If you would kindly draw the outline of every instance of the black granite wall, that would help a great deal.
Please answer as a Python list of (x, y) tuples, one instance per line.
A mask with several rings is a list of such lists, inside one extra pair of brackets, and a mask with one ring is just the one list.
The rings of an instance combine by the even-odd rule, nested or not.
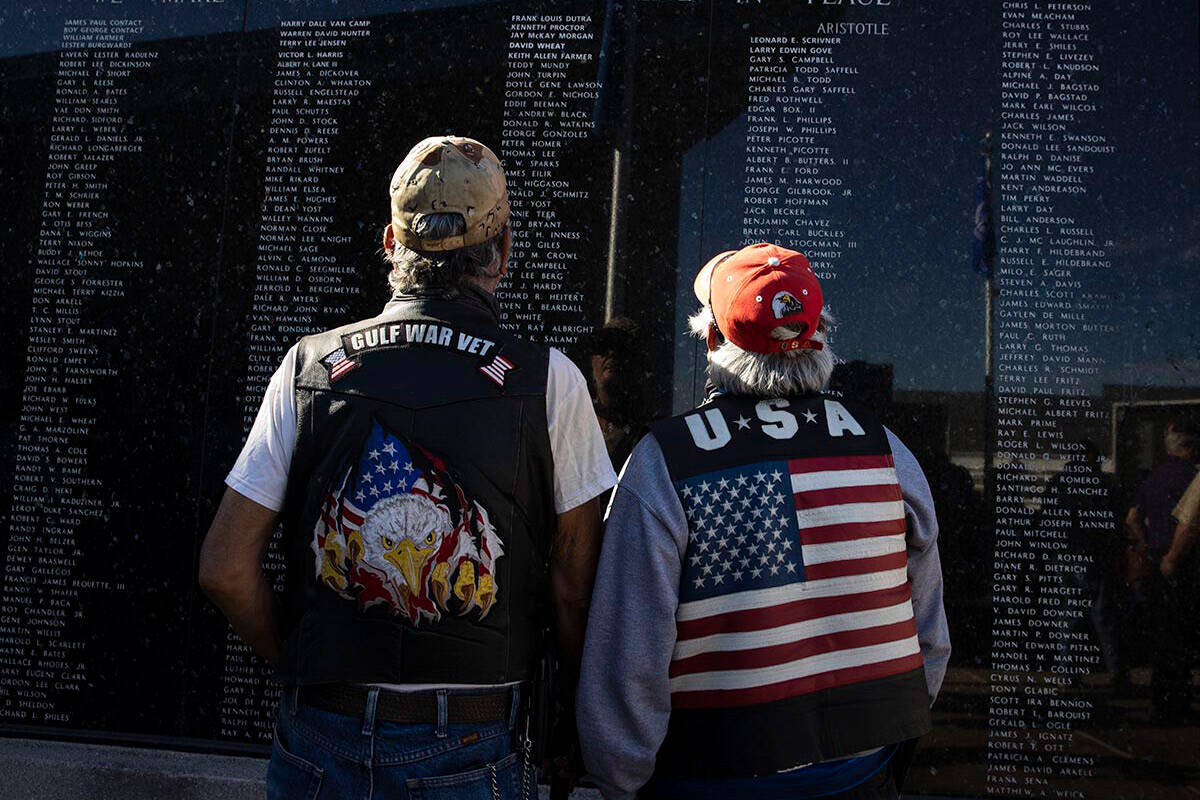
[[(387, 297), (379, 246), (390, 174), (412, 142), (448, 131), (483, 139), (505, 160), (514, 207), (513, 273), (501, 296), (506, 325), (588, 362), (588, 333), (608, 316), (630, 316), (642, 345), (646, 416), (687, 408), (702, 392), (703, 348), (684, 334), (693, 273), (714, 252), (765, 239), (809, 253), (837, 318), (838, 388), (872, 397), (925, 466), (937, 501), (955, 658), (907, 788), (925, 795), (1188, 798), (1197, 783), (1197, 704), (1162, 702), (1163, 641), (1197, 693), (1196, 625), (1172, 625), (1200, 574), (1140, 574), (1131, 566), (1122, 522), (1152, 470), (1166, 459), (1161, 438), (1169, 420), (1200, 410), (1198, 305), (1197, 11), (1194, 5), (999, 0), (963, 8), (899, 0), (854, 3), (715, 0), (179, 3), (66, 1), (0, 10), (0, 134), (3, 188), (0, 383), (3, 569), (0, 573), (0, 731), (215, 750), (258, 749), (269, 740), (274, 690), (267, 673), (195, 589), (195, 554), (266, 383), (288, 346), (303, 334), (374, 313)], [(980, 140), (991, 133), (991, 217), (979, 213)], [(989, 218), (997, 240), (988, 283), (972, 250)]]

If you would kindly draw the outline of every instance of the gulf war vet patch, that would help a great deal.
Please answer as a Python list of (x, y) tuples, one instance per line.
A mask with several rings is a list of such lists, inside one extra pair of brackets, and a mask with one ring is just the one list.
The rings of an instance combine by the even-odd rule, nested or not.
[(519, 366), (500, 355), (495, 341), (444, 324), (416, 322), (384, 322), (341, 336), (342, 346), (320, 360), (327, 369), (332, 384), (361, 365), (361, 357), (367, 353), (409, 346), (433, 347), (477, 357), (479, 374), (503, 389), (506, 375)]

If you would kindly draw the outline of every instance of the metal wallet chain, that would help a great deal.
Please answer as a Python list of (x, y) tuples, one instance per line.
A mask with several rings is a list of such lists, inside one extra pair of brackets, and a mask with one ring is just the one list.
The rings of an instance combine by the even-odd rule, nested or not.
[[(528, 734), (528, 720), (526, 720), (526, 728), (520, 739), (520, 745), (522, 753), (521, 776), (521, 800), (529, 800), (532, 774), (532, 742)], [(493, 800), (502, 800), (499, 787), (496, 765), (492, 762), (489, 766), (489, 776), (492, 790)]]
[(522, 800), (530, 800), (530, 788), (533, 769), (532, 762), (532, 742), (528, 734), (529, 721), (527, 717), (526, 724), (526, 729), (521, 738), (522, 760), (521, 770), (522, 790)]

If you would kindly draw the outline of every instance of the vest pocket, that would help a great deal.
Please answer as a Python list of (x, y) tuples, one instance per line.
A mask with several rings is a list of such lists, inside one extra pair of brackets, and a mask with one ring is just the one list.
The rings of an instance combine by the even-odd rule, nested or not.
[(324, 771), (319, 767), (285, 749), (277, 727), (274, 736), (273, 749), (267, 773), (267, 800), (316, 800), (320, 791)]

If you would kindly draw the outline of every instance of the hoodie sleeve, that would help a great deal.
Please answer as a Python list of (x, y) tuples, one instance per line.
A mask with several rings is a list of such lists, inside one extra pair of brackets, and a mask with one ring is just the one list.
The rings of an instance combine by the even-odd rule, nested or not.
[(913, 608), (931, 705), (936, 698), (944, 677), (951, 650), (950, 639), (943, 601), (943, 582), (937, 545), (938, 525), (932, 495), (926, 478), (914, 455), (889, 429), (887, 433), (905, 507), (907, 530), (907, 552), (908, 574), (912, 589)]
[(604, 540), (590, 609), (577, 702), (577, 719), (584, 763), (607, 800), (632, 798), (653, 774), (657, 752), (666, 734), (671, 709), (668, 672), (675, 644), (678, 590), (688, 532), (685, 514), (672, 485), (660, 447), (652, 436), (646, 436), (634, 449), (618, 481), (607, 516)]

